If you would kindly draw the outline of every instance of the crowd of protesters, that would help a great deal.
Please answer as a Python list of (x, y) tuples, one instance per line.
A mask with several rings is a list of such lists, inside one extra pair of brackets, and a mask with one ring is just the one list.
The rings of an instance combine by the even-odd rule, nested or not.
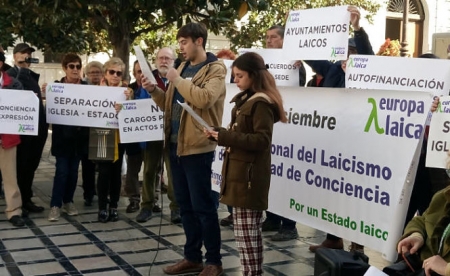
[[(152, 73), (157, 83), (151, 83), (149, 76), (145, 76), (138, 61), (133, 64), (132, 71), (135, 81), (128, 85), (125, 63), (120, 58), (113, 57), (103, 64), (97, 61), (90, 62), (83, 68), (82, 59), (77, 54), (69, 53), (62, 58), (61, 67), (66, 76), (55, 82), (79, 85), (80, 90), (86, 85), (122, 87), (127, 100), (152, 99), (164, 112), (164, 136), (161, 141), (128, 143), (121, 143), (117, 129), (102, 129), (113, 136), (114, 158), (99, 161), (90, 158), (90, 138), (97, 128), (52, 124), (51, 151), (56, 160), (52, 193), (48, 215), (48, 221), (58, 221), (62, 211), (70, 216), (78, 215), (73, 199), (78, 180), (78, 171), (81, 163), (84, 206), (92, 206), (96, 195), (98, 199), (98, 221), (103, 223), (119, 221), (118, 204), (122, 188), (129, 200), (126, 213), (137, 212), (136, 221), (142, 223), (152, 218), (153, 214), (163, 212), (159, 201), (161, 190), (166, 189), (170, 200), (171, 223), (181, 223), (186, 237), (183, 260), (164, 268), (165, 273), (171, 275), (198, 272), (203, 276), (223, 275), (220, 226), (233, 227), (244, 275), (261, 275), (263, 259), (263, 231), (277, 231), (269, 238), (273, 241), (290, 241), (299, 237), (295, 221), (267, 211), (270, 182), (270, 148), (274, 123), (286, 121), (282, 98), (261, 56), (255, 53), (247, 53), (237, 56), (227, 48), (215, 54), (206, 51), (207, 29), (201, 23), (188, 23), (178, 30), (179, 57), (170, 47), (158, 49), (154, 63), (156, 68)], [(48, 133), (48, 127), (42, 96), (48, 84), (39, 85), (39, 76), (30, 67), (30, 59), (35, 49), (25, 43), (18, 43), (13, 49), (14, 65), (7, 66), (4, 53), (0, 50), (0, 87), (5, 89), (32, 90), (39, 99), (39, 124), (37, 136), (0, 134), (0, 165), (5, 193), (7, 219), (15, 226), (22, 227), (26, 214), (43, 212), (45, 208), (34, 203), (32, 185)], [(299, 86), (322, 87), (345, 87), (346, 61), (306, 60), (297, 62), (299, 69)], [(349, 54), (374, 55), (367, 33), (359, 24), (360, 14), (357, 8), (349, 6), (350, 21), (355, 36), (349, 39)], [(222, 174), (225, 180), (221, 186), (220, 201), (228, 206), (230, 215), (219, 221), (217, 210), (220, 196), (211, 189), (211, 176), (215, 150), (218, 145), (226, 147)], [(221, 59), (233, 59), (231, 81), (242, 91), (231, 100), (235, 106), (231, 114), (223, 114), (226, 91), (225, 78), (227, 69)], [(266, 35), (266, 48), (283, 48), (284, 26), (276, 25), (268, 29)], [(319, 248), (343, 249), (342, 238), (328, 234), (324, 242), (308, 247), (313, 253)], [(204, 129), (195, 124), (178, 102), (187, 102), (213, 129)], [(408, 222), (416, 212), (423, 213), (431, 200), (431, 189), (422, 185), (420, 194), (426, 194), (426, 201), (418, 207), (415, 198), (408, 214)], [(427, 168), (419, 165), (417, 185), (430, 182)], [(241, 160), (252, 160), (252, 179), (246, 179), (246, 162)], [(309, 65), (315, 74), (308, 83), (304, 64)], [(223, 116), (232, 116), (229, 128), (221, 128)], [(350, 251), (365, 251), (362, 245), (352, 243)], [(122, 181), (121, 170), (123, 161), (127, 163), (126, 178)], [(260, 188), (256, 191), (249, 188), (256, 182)], [(139, 174), (143, 167), (143, 182), (139, 181)], [(167, 173), (167, 179), (163, 178), (164, 167)], [(202, 246), (206, 249), (203, 261)], [(116, 110), (120, 113), (120, 106), (116, 105)], [(243, 191), (242, 185), (250, 187)], [(404, 241), (400, 246), (408, 247)], [(252, 119), (244, 118), (244, 113)]]

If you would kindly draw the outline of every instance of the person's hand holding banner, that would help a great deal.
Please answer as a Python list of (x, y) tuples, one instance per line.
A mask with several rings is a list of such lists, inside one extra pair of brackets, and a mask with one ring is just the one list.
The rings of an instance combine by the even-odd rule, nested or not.
[(360, 12), (357, 7), (353, 6), (348, 6), (348, 9), (347, 9), (350, 13), (350, 22), (354, 30), (355, 31), (359, 31), (360, 27), (359, 23), (360, 19)]

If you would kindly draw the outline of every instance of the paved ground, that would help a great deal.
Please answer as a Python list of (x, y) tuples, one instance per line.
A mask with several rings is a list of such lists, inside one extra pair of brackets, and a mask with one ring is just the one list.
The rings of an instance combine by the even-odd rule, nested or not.
[[(48, 222), (47, 218), (54, 172), (54, 160), (49, 153), (50, 140), (48, 141), (38, 170), (36, 174), (34, 187), (35, 195), (34, 202), (47, 208), (43, 214), (33, 214), (26, 221), (26, 228), (13, 228), (4, 215), (0, 213), (0, 275), (112, 275), (164, 275), (161, 268), (182, 258), (184, 239), (182, 226), (170, 224), (167, 196), (163, 197), (163, 213), (142, 224), (136, 223), (134, 219), (136, 214), (126, 214), (125, 209), (128, 203), (127, 198), (121, 198), (119, 205), (120, 220), (116, 222), (102, 223), (97, 222), (97, 207), (95, 201), (93, 207), (83, 207), (82, 187), (78, 187), (75, 196), (75, 204), (80, 212), (79, 216), (70, 217), (64, 214), (58, 222)], [(268, 237), (275, 232), (265, 234), (264, 275), (314, 275), (314, 254), (308, 251), (308, 246), (324, 239), (324, 233), (298, 223), (299, 238), (295, 241), (283, 242), (272, 242)], [(240, 276), (238, 252), (236, 251), (232, 229), (228, 227), (222, 227), (222, 245), (223, 265), (227, 276)], [(380, 268), (388, 264), (378, 253), (366, 248), (366, 253), (370, 259), (370, 264)], [(220, 206), (218, 217), (222, 218), (228, 215), (224, 206)], [(0, 205), (5, 206), (4, 200), (0, 200)], [(346, 247), (350, 242), (346, 241)]]

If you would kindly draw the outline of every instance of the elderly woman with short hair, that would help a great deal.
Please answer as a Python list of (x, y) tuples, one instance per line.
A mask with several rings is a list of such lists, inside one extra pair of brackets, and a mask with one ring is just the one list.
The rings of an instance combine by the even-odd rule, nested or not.
[(90, 85), (99, 85), (103, 75), (103, 64), (100, 62), (96, 61), (92, 61), (87, 64), (85, 68), (86, 80)]
[[(124, 146), (119, 141), (118, 130), (114, 130), (116, 138), (115, 146), (118, 151), (118, 155), (116, 160), (108, 161), (102, 161), (98, 163), (98, 170), (97, 189), (99, 209), (98, 218), (99, 222), (118, 221), (118, 213), (117, 209), (120, 196), (121, 186), (121, 170), (124, 152)], [(120, 87), (127, 87), (127, 85), (121, 81), (125, 70), (125, 65), (121, 59), (116, 57), (113, 57), (103, 65), (103, 78), (101, 81), (101, 85)]]
[[(56, 157), (56, 166), (50, 205), (51, 208), (48, 217), (48, 221), (59, 221), (60, 214), (61, 210), (71, 216), (79, 214), (73, 202), (74, 194), (78, 178), (78, 169), (82, 154), (87, 154), (88, 146), (89, 129), (85, 127), (52, 124), (52, 136), (51, 153)], [(88, 84), (81, 80), (81, 74), (82, 62), (80, 56), (70, 53), (65, 55), (62, 61), (62, 68), (65, 73), (65, 77), (55, 82), (74, 84)]]

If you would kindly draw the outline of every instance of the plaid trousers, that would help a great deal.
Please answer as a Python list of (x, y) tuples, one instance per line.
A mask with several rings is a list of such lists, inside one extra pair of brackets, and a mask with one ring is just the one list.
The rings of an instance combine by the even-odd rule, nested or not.
[(254, 210), (237, 207), (233, 207), (233, 211), (234, 233), (237, 247), (239, 252), (240, 260), (243, 272), (243, 275), (247, 276), (262, 275), (263, 253), (262, 233), (261, 229), (263, 221), (263, 211)]

